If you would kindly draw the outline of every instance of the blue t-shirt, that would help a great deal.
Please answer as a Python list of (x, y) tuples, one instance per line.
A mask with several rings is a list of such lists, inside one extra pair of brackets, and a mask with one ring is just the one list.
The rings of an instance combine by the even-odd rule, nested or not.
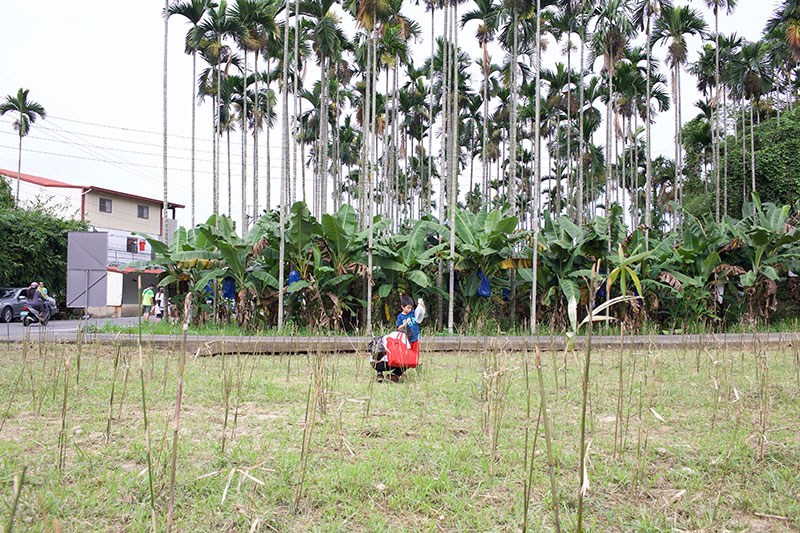
[(418, 324), (415, 319), (414, 311), (410, 312), (412, 313), (406, 314), (400, 313), (397, 318), (396, 325), (398, 327), (404, 323), (406, 319), (410, 319), (409, 323), (404, 329), (409, 342), (414, 342), (418, 340), (420, 332)]

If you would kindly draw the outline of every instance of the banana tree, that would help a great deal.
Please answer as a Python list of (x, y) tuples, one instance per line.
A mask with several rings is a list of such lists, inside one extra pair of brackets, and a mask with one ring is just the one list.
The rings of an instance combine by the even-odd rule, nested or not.
[(477, 296), (480, 281), (480, 271), (488, 278), (496, 274), (500, 268), (500, 263), (507, 258), (512, 257), (514, 244), (525, 235), (521, 232), (515, 232), (518, 222), (518, 216), (507, 216), (500, 210), (489, 210), (485, 207), (475, 214), (467, 210), (457, 209), (455, 217), (455, 242), (457, 259), (456, 268), (464, 279), (461, 295), (468, 299)]
[(683, 210), (683, 239), (679, 246), (675, 247), (661, 266), (657, 279), (668, 288), (669, 294), (663, 294), (668, 303), (665, 307), (671, 310), (673, 323), (684, 323), (688, 320), (705, 322), (718, 320), (716, 292), (720, 261), (719, 251), (728, 239), (723, 227), (706, 218), (702, 220)]
[[(550, 311), (551, 320), (561, 326), (565, 326), (568, 319), (574, 330), (577, 326), (578, 303), (581, 299), (581, 278), (575, 273), (589, 266), (589, 261), (585, 255), (584, 246), (588, 234), (564, 215), (555, 220), (545, 210), (543, 228), (539, 235), (540, 249), (537, 279), (537, 293), (542, 295), (542, 308)], [(530, 270), (524, 269), (520, 271), (524, 280), (530, 282), (532, 279)]]
[(739, 277), (739, 282), (748, 298), (748, 318), (752, 321), (762, 318), (768, 321), (770, 312), (774, 312), (777, 307), (777, 283), (781, 278), (781, 274), (787, 270), (787, 265), (800, 257), (800, 229), (786, 225), (791, 206), (786, 205), (779, 207), (769, 203), (762, 205), (759, 194), (752, 192), (752, 203), (746, 202), (742, 208), (743, 218), (737, 222), (727, 219), (729, 230), (739, 245), (729, 247), (738, 249), (745, 257), (741, 265), (744, 270)]
[[(320, 238), (316, 239), (314, 252), (316, 290), (323, 303), (323, 310), (327, 315), (328, 320), (334, 327), (342, 327), (345, 313), (351, 316), (357, 315), (357, 308), (366, 304), (356, 293), (356, 286), (361, 286), (361, 281), (365, 279), (372, 284), (372, 275), (364, 261), (364, 251), (367, 238), (366, 232), (358, 232), (358, 218), (354, 209), (349, 205), (344, 205), (334, 214), (323, 214), (320, 227), (321, 231)], [(329, 304), (326, 309), (324, 301), (327, 297)]]
[(428, 218), (414, 222), (410, 232), (406, 235), (400, 234), (383, 237), (375, 243), (373, 264), (377, 269), (376, 274), (380, 274), (381, 282), (378, 289), (378, 296), (384, 300), (384, 311), (390, 321), (389, 298), (392, 293), (420, 296), (428, 296), (438, 292), (447, 298), (447, 293), (439, 289), (433, 284), (428, 272), (449, 247), (448, 243), (439, 243), (431, 238), (437, 232), (437, 224)]

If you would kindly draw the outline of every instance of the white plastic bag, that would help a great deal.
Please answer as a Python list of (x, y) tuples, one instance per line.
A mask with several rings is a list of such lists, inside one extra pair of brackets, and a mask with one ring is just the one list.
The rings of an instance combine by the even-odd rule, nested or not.
[(415, 321), (419, 324), (425, 319), (426, 313), (424, 302), (422, 298), (418, 298), (418, 304), (415, 310)]

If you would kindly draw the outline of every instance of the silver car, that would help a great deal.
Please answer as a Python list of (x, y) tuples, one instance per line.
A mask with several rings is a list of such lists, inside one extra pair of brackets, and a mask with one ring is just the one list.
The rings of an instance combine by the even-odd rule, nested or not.
[[(0, 322), (11, 322), (12, 320), (20, 318), (20, 314), (27, 303), (26, 294), (27, 288), (0, 288)], [(57, 313), (57, 307), (54, 299), (48, 297), (47, 302), (50, 312), (51, 317)]]

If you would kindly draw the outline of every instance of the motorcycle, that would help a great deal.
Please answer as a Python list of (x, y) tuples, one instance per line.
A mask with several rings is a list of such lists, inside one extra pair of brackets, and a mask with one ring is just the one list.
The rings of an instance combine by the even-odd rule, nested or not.
[(46, 326), (50, 318), (50, 316), (43, 318), (41, 313), (33, 307), (25, 306), (20, 314), (23, 326), (27, 327), (32, 324), (39, 323), (44, 326)]

